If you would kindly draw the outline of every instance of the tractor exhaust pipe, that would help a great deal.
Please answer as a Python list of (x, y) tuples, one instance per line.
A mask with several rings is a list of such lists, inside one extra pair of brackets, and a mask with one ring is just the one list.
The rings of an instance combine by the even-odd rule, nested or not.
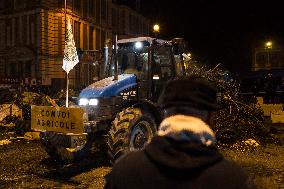
[(115, 39), (114, 50), (114, 70), (115, 68), (114, 80), (118, 80), (118, 67), (117, 52), (117, 44), (118, 38), (117, 40), (117, 35), (115, 35)]

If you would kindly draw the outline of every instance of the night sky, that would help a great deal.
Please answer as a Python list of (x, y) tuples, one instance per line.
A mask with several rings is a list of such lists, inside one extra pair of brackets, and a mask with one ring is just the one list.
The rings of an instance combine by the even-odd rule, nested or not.
[(177, 0), (173, 1), (167, 0), (141, 0), (141, 10), (142, 14), (149, 18), (151, 22), (160, 24), (161, 30), (159, 36), (161, 38), (170, 39), (174, 37), (182, 37), (187, 40), (190, 50), (195, 58), (201, 62), (213, 65), (221, 64), (223, 68), (227, 69), (233, 73), (244, 74), (250, 70), (251, 64), (252, 48), (258, 45), (264, 45), (267, 40), (272, 40), (274, 45), (279, 45), (283, 44), (284, 30), (284, 5), (281, 5), (280, 1), (254, 1), (250, 0), (244, 1), (237, 1), (229, 0), (225, 1), (203, 0)]

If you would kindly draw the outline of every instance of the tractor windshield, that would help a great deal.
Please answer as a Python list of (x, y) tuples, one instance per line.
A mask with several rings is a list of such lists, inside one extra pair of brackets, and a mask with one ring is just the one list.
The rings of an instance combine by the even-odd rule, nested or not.
[(122, 45), (118, 48), (116, 58), (115, 56), (112, 60), (111, 67), (111, 75), (115, 75), (115, 63), (117, 59), (117, 68), (118, 74), (134, 74), (138, 77), (141, 77), (143, 74), (143, 72), (147, 71), (148, 67), (148, 46), (143, 46), (143, 44), (140, 46), (136, 44), (136, 45), (132, 43), (131, 44), (127, 43)]

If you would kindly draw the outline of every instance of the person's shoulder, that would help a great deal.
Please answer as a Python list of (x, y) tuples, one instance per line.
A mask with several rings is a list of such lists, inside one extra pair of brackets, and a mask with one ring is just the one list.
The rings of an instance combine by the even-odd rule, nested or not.
[[(225, 186), (231, 186), (234, 188), (250, 189), (254, 189), (255, 187), (253, 181), (249, 178), (247, 173), (245, 169), (244, 169), (234, 161), (226, 159), (222, 159), (222, 160), (213, 166), (212, 167), (209, 172), (211, 176), (212, 175), (215, 181), (219, 181)], [(211, 174), (213, 170), (214, 174)], [(222, 178), (227, 178), (225, 179)]]
[(245, 172), (243, 168), (235, 162), (231, 160), (223, 158), (223, 160), (219, 162), (219, 166), (223, 168), (226, 168), (226, 170), (231, 172), (244, 174)]
[(139, 178), (139, 171), (143, 170), (143, 160), (140, 160), (145, 158), (144, 156), (144, 152), (142, 151), (136, 151), (134, 152), (130, 152), (120, 157), (114, 164), (111, 171), (110, 171), (106, 177), (106, 182), (105, 189), (118, 188), (126, 188), (130, 186), (131, 186), (132, 182), (130, 183), (127, 181), (131, 178), (133, 182), (133, 178)]
[(121, 156), (115, 163), (114, 166), (115, 169), (128, 169), (136, 167), (140, 165), (140, 163), (144, 161), (145, 157), (144, 151), (142, 150), (140, 151), (136, 151), (130, 152)]
[(239, 165), (235, 162), (231, 160), (227, 159), (223, 159), (217, 164), (216, 169), (218, 173), (217, 175), (222, 176), (219, 174), (221, 174), (233, 182), (237, 180), (240, 182), (245, 182), (248, 178), (248, 176), (246, 170), (244, 169)]

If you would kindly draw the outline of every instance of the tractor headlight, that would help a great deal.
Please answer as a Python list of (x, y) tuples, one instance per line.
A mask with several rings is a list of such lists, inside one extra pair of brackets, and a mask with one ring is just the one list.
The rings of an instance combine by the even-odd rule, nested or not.
[(79, 101), (79, 105), (84, 106), (89, 105), (93, 106), (97, 106), (98, 104), (98, 99), (92, 98), (94, 99), (81, 98)]
[(98, 104), (98, 99), (90, 99), (89, 101), (89, 105), (97, 106)]
[(85, 98), (81, 98), (80, 100), (79, 98), (79, 105), (85, 106), (88, 105), (89, 101), (89, 100)]

